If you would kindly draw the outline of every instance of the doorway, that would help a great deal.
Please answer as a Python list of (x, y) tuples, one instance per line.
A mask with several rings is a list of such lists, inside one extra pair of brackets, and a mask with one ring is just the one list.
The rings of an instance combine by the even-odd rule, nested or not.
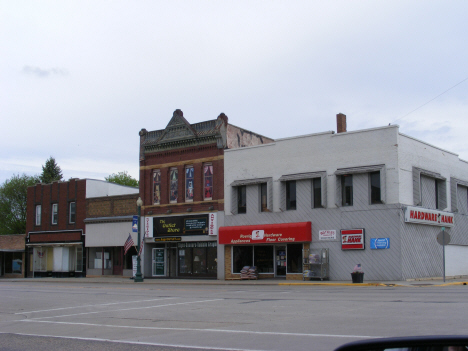
[(167, 250), (167, 256), (168, 272), (168, 277), (173, 278), (177, 277), (177, 248), (175, 247), (168, 247)]
[(165, 248), (153, 248), (152, 253), (152, 275), (162, 277), (160, 276), (165, 276), (165, 269), (166, 271), (165, 262)]
[(113, 275), (123, 275), (123, 247), (114, 247), (113, 254)]
[(276, 277), (286, 277), (286, 261), (287, 263), (286, 254), (286, 247), (284, 246), (277, 246), (275, 247), (276, 251), (276, 265), (275, 263), (276, 271)]

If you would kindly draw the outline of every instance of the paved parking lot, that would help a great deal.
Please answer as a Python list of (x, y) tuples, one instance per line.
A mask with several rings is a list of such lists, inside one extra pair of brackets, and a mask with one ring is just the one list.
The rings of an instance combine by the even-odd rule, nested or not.
[[(32, 336), (49, 337), (63, 338), (71, 343), (103, 341), (108, 343), (117, 341), (120, 345), (145, 345), (167, 349), (188, 347), (193, 349), (252, 350), (332, 350), (343, 343), (367, 338), (411, 335), (466, 334), (468, 323), (466, 316), (468, 297), (466, 286), (414, 287), (369, 286), (360, 288), (344, 286), (217, 285), (193, 284), (95, 284), (54, 280), (55, 281), (0, 282), (1, 307), (0, 312), (0, 332), (25, 335), (23, 341)], [(38, 343), (31, 340), (31, 350), (37, 349)], [(14, 337), (3, 334), (2, 338), (10, 340)]]

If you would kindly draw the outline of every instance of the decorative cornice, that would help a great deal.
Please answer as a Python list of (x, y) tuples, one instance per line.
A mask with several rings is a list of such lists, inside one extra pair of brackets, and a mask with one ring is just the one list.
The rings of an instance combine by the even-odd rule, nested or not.
[(220, 155), (218, 156), (210, 157), (197, 159), (193, 159), (176, 162), (152, 165), (144, 166), (140, 166), (140, 170), (147, 170), (163, 168), (167, 168), (185, 165), (189, 164), (202, 163), (210, 162), (215, 161), (222, 160), (224, 159), (224, 155)]

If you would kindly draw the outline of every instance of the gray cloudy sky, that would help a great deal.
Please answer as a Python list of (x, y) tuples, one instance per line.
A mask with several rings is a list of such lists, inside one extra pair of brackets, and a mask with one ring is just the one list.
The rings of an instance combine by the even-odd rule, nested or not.
[(0, 1), (0, 126), (0, 184), (16, 173), (39, 174), (46, 159), (52, 155), (61, 167), (66, 179), (73, 177), (102, 179), (109, 174), (125, 170), (138, 179), (138, 133), (141, 128), (152, 130), (165, 128), (176, 108), (181, 108), (190, 123), (216, 118), (223, 111), (231, 123), (273, 138), (280, 138), (337, 129), (335, 115), (340, 112), (348, 115), (348, 130), (376, 127), (396, 123), (400, 125), (400, 131), (456, 153), (463, 159), (468, 160), (468, 145), (466, 138), (468, 123), (468, 1), (232, 1), (5, 1)]

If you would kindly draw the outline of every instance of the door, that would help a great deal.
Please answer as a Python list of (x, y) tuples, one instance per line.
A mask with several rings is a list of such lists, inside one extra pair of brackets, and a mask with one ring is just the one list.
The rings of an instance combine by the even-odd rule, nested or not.
[(168, 272), (168, 276), (174, 279), (177, 275), (177, 248), (168, 248), (167, 252)]
[(123, 247), (114, 247), (113, 252), (113, 275), (123, 275)]
[(165, 269), (166, 271), (165, 262), (165, 248), (153, 248), (152, 253), (152, 275), (155, 276), (165, 276)]
[(276, 246), (276, 276), (279, 277), (285, 277), (286, 275), (286, 261), (287, 263), (286, 256), (286, 247), (284, 246)]

